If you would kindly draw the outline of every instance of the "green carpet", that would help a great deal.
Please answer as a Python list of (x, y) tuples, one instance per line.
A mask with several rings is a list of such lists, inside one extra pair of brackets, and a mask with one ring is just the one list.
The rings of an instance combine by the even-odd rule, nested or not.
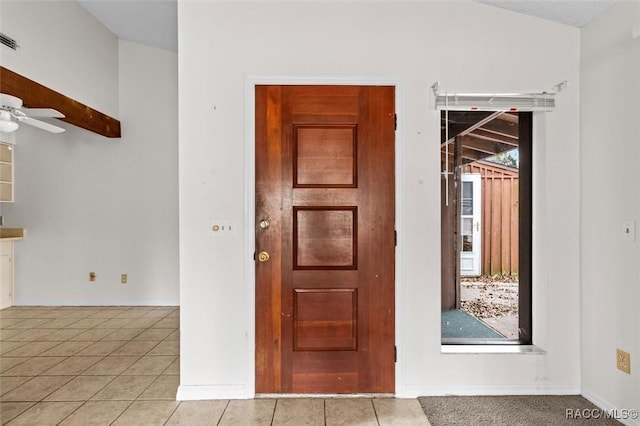
[(494, 330), (470, 314), (462, 310), (447, 310), (441, 312), (441, 336), (443, 339), (454, 338), (482, 338), (489, 339), (504, 338), (504, 336)]

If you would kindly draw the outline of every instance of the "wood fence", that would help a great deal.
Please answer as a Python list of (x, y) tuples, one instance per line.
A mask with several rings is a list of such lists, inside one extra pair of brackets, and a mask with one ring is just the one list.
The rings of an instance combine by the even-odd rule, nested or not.
[(519, 218), (519, 175), (517, 169), (505, 166), (496, 165), (486, 162), (474, 162), (463, 167), (463, 173), (477, 173), (481, 174), (482, 187), (481, 191), (482, 201), (482, 275), (517, 275), (519, 262), (519, 232), (518, 228)]

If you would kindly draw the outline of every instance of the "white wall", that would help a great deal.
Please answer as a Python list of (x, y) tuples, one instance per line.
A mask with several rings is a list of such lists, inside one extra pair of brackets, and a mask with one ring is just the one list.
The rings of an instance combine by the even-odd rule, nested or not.
[[(636, 221), (636, 232), (640, 232), (640, 112), (638, 101), (640, 94), (640, 1), (621, 1), (614, 5), (602, 16), (582, 29), (581, 42), (582, 55), (581, 118), (581, 159), (582, 181), (581, 185), (582, 295), (582, 388), (585, 395), (603, 406), (640, 409), (640, 250), (637, 241), (623, 241), (622, 221)], [(616, 370), (616, 347), (631, 352), (631, 376)]]
[[(1, 28), (19, 40), (21, 47), (16, 54), (3, 47), (2, 65), (121, 120), (123, 138), (109, 139), (65, 123), (66, 132), (56, 136), (22, 124), (15, 136), (15, 203), (1, 206), (6, 226), (27, 228), (27, 238), (15, 244), (15, 305), (42, 305), (177, 304), (179, 300), (178, 267), (177, 148), (177, 54), (118, 40), (75, 2), (3, 2)], [(121, 273), (129, 274), (128, 285), (120, 284)], [(97, 274), (97, 282), (88, 282), (89, 271)]]
[(16, 39), (20, 47), (16, 52), (2, 45), (0, 51), (0, 63), (5, 67), (106, 114), (118, 118), (118, 39), (75, 1), (40, 1), (0, 0), (0, 28), (2, 32)]
[[(579, 30), (468, 1), (450, 2), (217, 2), (179, 1), (180, 129), (180, 183), (181, 383), (178, 398), (253, 396), (253, 245), (244, 238), (251, 233), (246, 228), (234, 238), (210, 238), (209, 219), (230, 218), (241, 224), (252, 217), (250, 193), (245, 200), (245, 176), (252, 176), (252, 159), (244, 141), (252, 141), (251, 105), (244, 89), (248, 76), (316, 76), (320, 78), (381, 76), (399, 80), (399, 150), (402, 180), (396, 190), (403, 195), (398, 218), (400, 264), (398, 270), (398, 345), (397, 394), (403, 396), (451, 393), (578, 393), (580, 389), (579, 226)], [(430, 106), (429, 86), (437, 80), (449, 91), (520, 91), (548, 89), (565, 79), (571, 85), (558, 96), (558, 108), (546, 117), (536, 116), (534, 245), (534, 342), (547, 352), (543, 355), (444, 355), (440, 353), (440, 300), (439, 115)]]

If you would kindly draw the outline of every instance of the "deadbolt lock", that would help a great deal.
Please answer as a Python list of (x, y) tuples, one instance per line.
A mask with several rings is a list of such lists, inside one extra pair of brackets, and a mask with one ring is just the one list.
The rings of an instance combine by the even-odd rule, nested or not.
[(258, 255), (258, 260), (263, 263), (268, 261), (270, 257), (267, 251), (261, 251)]

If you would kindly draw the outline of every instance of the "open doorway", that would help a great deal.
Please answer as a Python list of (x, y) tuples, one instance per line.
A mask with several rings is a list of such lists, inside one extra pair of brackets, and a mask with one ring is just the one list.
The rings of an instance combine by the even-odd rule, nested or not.
[(442, 250), (442, 342), (447, 344), (464, 343), (530, 343), (531, 317), (530, 277), (531, 227), (531, 113), (499, 112), (451, 111), (442, 113), (441, 162), (443, 172), (441, 184)]

